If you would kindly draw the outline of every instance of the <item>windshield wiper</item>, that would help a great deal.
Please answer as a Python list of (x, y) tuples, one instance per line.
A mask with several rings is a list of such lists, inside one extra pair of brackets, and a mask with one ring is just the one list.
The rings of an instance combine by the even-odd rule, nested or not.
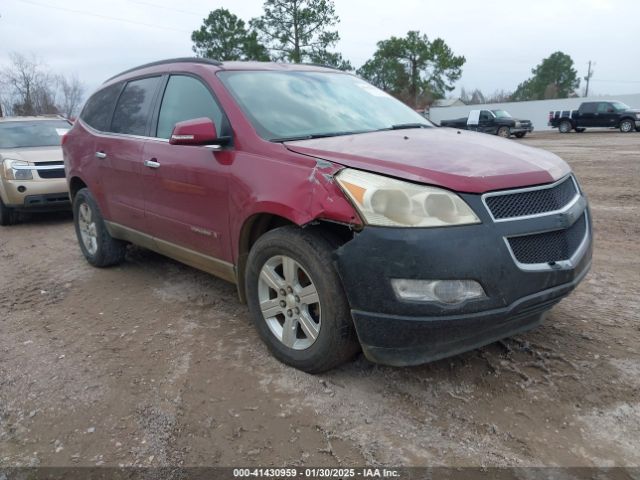
[(429, 126), (425, 124), (419, 123), (404, 123), (402, 124), (395, 124), (390, 127), (389, 130), (414, 129), (412, 128), (429, 128)]
[(324, 138), (339, 136), (351, 135), (370, 132), (370, 130), (366, 130), (362, 131), (354, 131), (334, 132), (311, 134), (297, 136), (276, 138), (270, 140), (273, 142), (282, 142), (313, 139)]

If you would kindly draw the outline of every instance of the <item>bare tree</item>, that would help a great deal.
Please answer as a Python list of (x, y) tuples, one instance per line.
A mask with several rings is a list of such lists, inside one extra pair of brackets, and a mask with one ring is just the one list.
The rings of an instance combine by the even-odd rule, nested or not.
[(32, 115), (57, 113), (54, 84), (52, 76), (39, 60), (34, 55), (28, 56), (15, 52), (10, 54), (10, 65), (1, 73), (1, 81), (7, 92), (12, 113), (16, 115)]
[(61, 96), (61, 98), (58, 104), (58, 109), (65, 117), (70, 118), (75, 116), (81, 104), (84, 90), (84, 86), (83, 85), (75, 74), (68, 77), (58, 74), (57, 81)]

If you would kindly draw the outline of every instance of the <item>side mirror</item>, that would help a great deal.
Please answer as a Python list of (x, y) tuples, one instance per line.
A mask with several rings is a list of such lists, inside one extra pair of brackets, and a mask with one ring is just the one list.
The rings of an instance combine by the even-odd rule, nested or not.
[(175, 125), (168, 143), (175, 145), (195, 145), (222, 144), (228, 141), (228, 137), (219, 137), (214, 124), (212, 120), (205, 117), (179, 122)]

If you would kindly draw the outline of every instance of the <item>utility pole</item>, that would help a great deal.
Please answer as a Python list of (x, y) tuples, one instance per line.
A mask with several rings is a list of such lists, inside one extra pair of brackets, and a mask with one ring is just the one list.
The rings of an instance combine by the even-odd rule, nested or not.
[(588, 97), (589, 93), (589, 85), (590, 79), (593, 75), (593, 73), (591, 69), (592, 65), (592, 61), (588, 61), (588, 73), (586, 77), (583, 78), (586, 80), (586, 84), (585, 97)]

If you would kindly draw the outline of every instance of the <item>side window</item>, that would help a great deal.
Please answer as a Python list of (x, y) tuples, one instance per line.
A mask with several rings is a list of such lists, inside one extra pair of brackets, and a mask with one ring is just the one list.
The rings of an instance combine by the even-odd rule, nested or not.
[(176, 123), (187, 120), (203, 117), (209, 117), (213, 122), (220, 133), (223, 114), (210, 92), (201, 81), (189, 76), (181, 75), (175, 75), (170, 77), (165, 90), (159, 114), (156, 137), (168, 139)]
[(480, 121), (489, 121), (491, 118), (491, 116), (487, 110), (482, 110), (480, 114)]
[(598, 104), (597, 111), (599, 113), (607, 113), (613, 110), (610, 104), (608, 103), (604, 103), (604, 102)]
[(595, 103), (584, 103), (580, 109), (579, 108), (580, 113), (595, 113), (597, 104)]
[(111, 132), (138, 135), (147, 135), (147, 127), (152, 108), (153, 100), (160, 78), (161, 77), (151, 77), (128, 82), (121, 95), (116, 106), (111, 127)]
[(100, 131), (108, 131), (111, 123), (111, 117), (115, 103), (122, 88), (122, 83), (118, 83), (107, 87), (93, 94), (84, 107), (80, 116), (83, 121), (93, 128)]

